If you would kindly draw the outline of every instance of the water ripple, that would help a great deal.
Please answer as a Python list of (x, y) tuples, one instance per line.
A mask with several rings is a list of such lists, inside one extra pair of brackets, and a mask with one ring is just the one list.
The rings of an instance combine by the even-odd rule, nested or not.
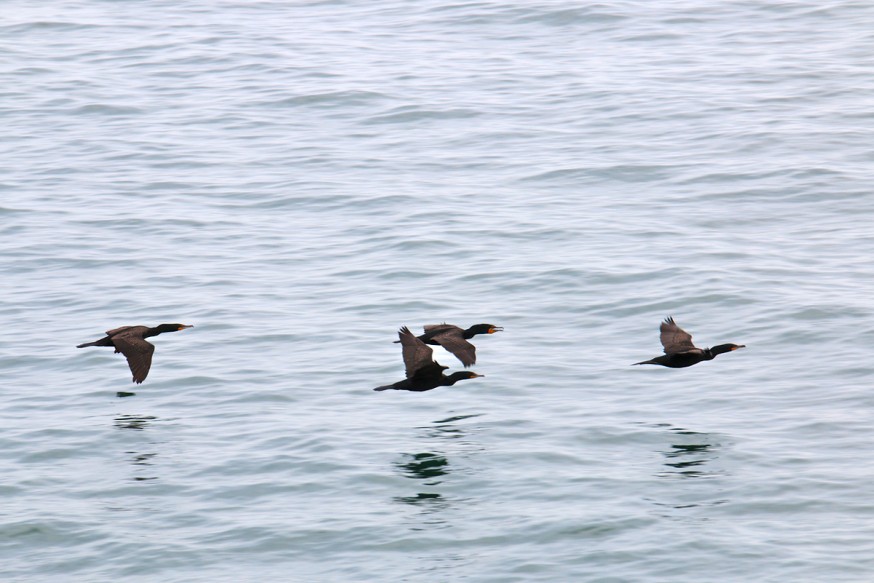
[[(1, 533), (6, 580), (241, 581), (256, 577), (313, 581), (666, 581), (864, 581), (874, 568), (866, 460), (872, 404), (870, 387), (872, 212), (869, 118), (871, 7), (857, 1), (729, 4), (605, 2), (578, 7), (548, 0), (510, 5), (490, 1), (183, 3), (150, 0), (134, 8), (73, 1), (62, 8), (13, 2), (1, 34), (3, 97), (0, 314), (3, 318), (0, 460), (7, 511)], [(480, 380), (419, 394), (370, 390), (404, 374), (396, 330), (441, 322), (502, 324), (505, 332), (476, 340)], [(148, 382), (133, 386), (122, 355), (74, 347), (117, 325), (194, 322), (191, 332), (159, 336)], [(660, 353), (658, 323), (671, 314), (704, 346), (736, 340), (749, 348), (682, 371), (629, 365)], [(439, 362), (460, 370), (457, 360), (441, 353)]]

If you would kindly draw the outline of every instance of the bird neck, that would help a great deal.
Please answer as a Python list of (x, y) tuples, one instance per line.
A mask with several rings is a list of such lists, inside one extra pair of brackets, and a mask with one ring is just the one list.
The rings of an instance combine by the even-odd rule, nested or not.
[(143, 334), (143, 338), (153, 337), (166, 332), (175, 331), (178, 329), (176, 326), (163, 324), (156, 327), (150, 328)]
[(462, 335), (464, 339), (469, 339), (473, 337), (478, 334), (484, 334), (488, 333), (488, 328), (481, 325), (475, 325), (463, 331)]
[(727, 352), (731, 352), (734, 346), (733, 344), (720, 344), (719, 346), (715, 346), (707, 349), (703, 352), (707, 355), (707, 360), (715, 359), (717, 355)]
[(460, 371), (444, 377), (442, 384), (445, 386), (449, 386), (453, 385), (460, 380), (464, 379), (469, 378), (468, 373)]

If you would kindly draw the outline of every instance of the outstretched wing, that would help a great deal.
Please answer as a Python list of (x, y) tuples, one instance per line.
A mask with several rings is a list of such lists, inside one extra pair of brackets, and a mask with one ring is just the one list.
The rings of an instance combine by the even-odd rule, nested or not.
[(429, 325), (424, 327), (426, 334), (430, 340), (437, 343), (457, 357), (465, 367), (469, 367), (476, 363), (476, 351), (475, 346), (466, 340), (463, 335), (465, 331), (456, 326), (443, 323), (439, 325)]
[(455, 355), (462, 363), (466, 367), (472, 366), (476, 361), (476, 351), (475, 346), (467, 341), (459, 334), (452, 334), (448, 333), (435, 336), (433, 339), (447, 350)]
[(118, 328), (110, 330), (109, 330), (105, 332), (107, 336), (112, 336), (120, 333), (127, 330), (134, 328), (134, 326), (123, 326)]
[(672, 317), (667, 317), (664, 322), (660, 324), (660, 340), (664, 348), (666, 354), (685, 352), (696, 348), (692, 342), (692, 336), (676, 325)]
[(454, 331), (463, 332), (463, 330), (457, 326), (449, 324), (445, 323), (434, 325), (427, 325), (423, 326), (423, 329), (428, 336), (434, 336), (445, 332)]
[(133, 376), (133, 382), (142, 383), (148, 375), (151, 366), (153, 353), (155, 349), (154, 345), (139, 337), (126, 335), (117, 335), (111, 339), (118, 352), (121, 352), (126, 358)]
[(407, 378), (412, 378), (418, 370), (434, 363), (432, 359), (433, 350), (419, 339), (405, 326), (399, 330), (399, 338), (402, 345), (402, 353), (405, 366), (405, 370)]

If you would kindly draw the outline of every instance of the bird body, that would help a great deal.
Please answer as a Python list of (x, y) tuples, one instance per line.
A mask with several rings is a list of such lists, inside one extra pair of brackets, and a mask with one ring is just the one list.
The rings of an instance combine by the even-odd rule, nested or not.
[(645, 361), (634, 363), (635, 365), (650, 364), (659, 365), (671, 368), (685, 368), (706, 360), (712, 360), (718, 355), (745, 347), (745, 345), (725, 344), (703, 349), (695, 347), (692, 341), (692, 336), (679, 327), (674, 321), (672, 317), (668, 317), (660, 324), (660, 340), (664, 348), (664, 355)]
[(156, 327), (138, 326), (123, 326), (106, 332), (106, 336), (96, 341), (78, 345), (77, 348), (93, 346), (114, 347), (116, 353), (122, 353), (126, 358), (133, 376), (132, 381), (140, 385), (145, 379), (149, 372), (155, 347), (144, 339), (167, 332), (173, 332), (192, 327), (191, 325), (173, 324), (162, 324)]
[(466, 368), (476, 363), (476, 347), (467, 340), (479, 334), (492, 334), (503, 330), (502, 327), (484, 323), (474, 325), (466, 329), (446, 323), (434, 325), (427, 325), (423, 327), (425, 333), (416, 338), (429, 345), (439, 345), (456, 356)]
[(421, 392), (431, 390), (440, 386), (451, 386), (460, 380), (468, 379), (483, 376), (473, 372), (465, 371), (459, 371), (447, 376), (442, 373), (447, 367), (439, 364), (432, 359), (433, 350), (415, 335), (405, 326), (399, 330), (399, 341), (402, 345), (402, 353), (405, 366), (406, 379), (389, 385), (377, 387), (373, 391), (382, 391), (391, 389)]

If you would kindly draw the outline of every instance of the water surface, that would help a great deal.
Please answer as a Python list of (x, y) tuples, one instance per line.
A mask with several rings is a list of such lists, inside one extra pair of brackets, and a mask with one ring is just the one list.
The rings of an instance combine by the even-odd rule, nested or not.
[[(872, 411), (872, 156), (874, 8), (855, 2), (614, 2), (586, 4), (559, 2), (154, 2), (130, 4), (84, 1), (61, 6), (8, 2), (0, 28), (0, 315), (4, 328), (0, 349), (0, 489), (5, 501), (0, 541), (3, 581), (632, 581), (869, 581), (874, 567), (871, 443)], [(404, 375), (395, 330), (441, 322), (502, 324), (506, 332), (477, 339), (479, 379), (421, 394), (370, 391)], [(74, 349), (117, 325), (194, 323), (194, 329), (158, 337), (153, 369), (144, 385), (132, 386), (124, 360), (107, 349)], [(749, 347), (682, 371), (627, 365), (659, 354), (658, 322), (670, 314), (704, 346), (736, 341)]]

